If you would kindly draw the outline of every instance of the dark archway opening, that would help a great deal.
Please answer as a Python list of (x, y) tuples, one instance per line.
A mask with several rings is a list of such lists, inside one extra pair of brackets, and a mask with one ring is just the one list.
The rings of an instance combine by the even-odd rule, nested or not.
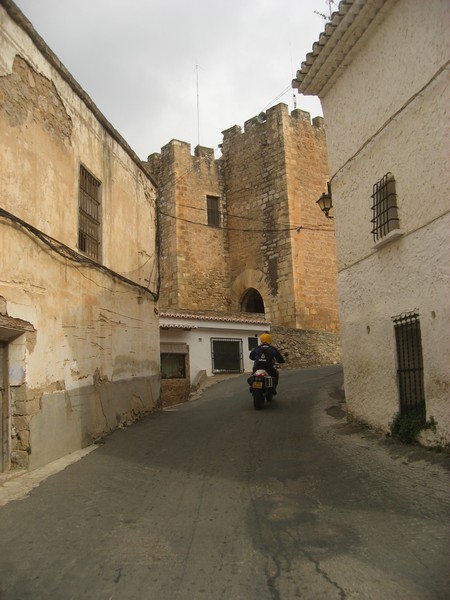
[(259, 313), (264, 314), (265, 312), (264, 302), (262, 297), (260, 293), (255, 289), (251, 287), (244, 295), (241, 302), (241, 311), (251, 313)]

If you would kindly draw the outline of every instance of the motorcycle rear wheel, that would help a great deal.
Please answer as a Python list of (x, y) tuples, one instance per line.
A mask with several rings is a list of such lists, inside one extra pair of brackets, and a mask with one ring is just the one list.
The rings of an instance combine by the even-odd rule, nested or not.
[(256, 410), (260, 410), (263, 408), (264, 404), (264, 392), (261, 390), (252, 390), (254, 407)]

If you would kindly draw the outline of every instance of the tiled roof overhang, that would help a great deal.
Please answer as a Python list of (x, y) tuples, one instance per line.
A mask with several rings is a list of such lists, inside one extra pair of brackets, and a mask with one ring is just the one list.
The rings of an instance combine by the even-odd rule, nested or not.
[(312, 52), (308, 53), (305, 60), (296, 74), (296, 78), (292, 82), (292, 87), (306, 95), (324, 96), (339, 76), (342, 70), (350, 63), (364, 34), (375, 22), (381, 20), (389, 9), (398, 0), (342, 0), (339, 4), (338, 11), (334, 12), (319, 37), (319, 41), (314, 43)]
[(208, 315), (203, 315), (180, 313), (169, 313), (163, 312), (159, 315), (161, 319), (179, 319), (190, 320), (205, 321), (220, 322), (245, 324), (254, 325), (263, 325), (267, 326), (271, 323), (263, 319), (251, 319), (232, 317)]
[(160, 328), (163, 329), (178, 329), (187, 330), (189, 331), (193, 329), (196, 329), (197, 327), (192, 325), (174, 324), (160, 324)]

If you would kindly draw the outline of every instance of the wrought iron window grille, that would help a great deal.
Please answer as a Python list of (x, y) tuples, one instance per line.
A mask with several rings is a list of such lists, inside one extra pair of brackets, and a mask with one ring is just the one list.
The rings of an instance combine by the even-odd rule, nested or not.
[(80, 166), (79, 205), (78, 249), (95, 260), (100, 260), (101, 240), (101, 210), (100, 193), (101, 183), (94, 177), (82, 166)]
[(399, 228), (399, 224), (396, 189), (395, 180), (392, 173), (388, 172), (381, 180), (374, 184), (372, 198), (372, 220), (371, 218), (372, 228), (371, 232), (375, 242), (379, 241), (392, 231)]
[(243, 356), (242, 339), (238, 338), (211, 338), (212, 366), (213, 373), (238, 373), (243, 371)]
[(393, 317), (393, 321), (395, 333), (397, 356), (397, 373), (399, 390), (400, 410), (401, 415), (414, 413), (419, 415), (425, 425), (426, 417), (426, 409), (424, 385), (424, 373), (420, 322), (418, 312), (413, 311)]

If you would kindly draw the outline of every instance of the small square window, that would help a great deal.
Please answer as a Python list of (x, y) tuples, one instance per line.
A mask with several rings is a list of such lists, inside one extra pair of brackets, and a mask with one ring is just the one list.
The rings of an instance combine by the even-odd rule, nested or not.
[(371, 232), (373, 236), (374, 241), (377, 242), (388, 235), (392, 231), (399, 228), (399, 222), (397, 206), (397, 201), (395, 180), (392, 173), (387, 173), (384, 177), (373, 186), (372, 203), (372, 228)]
[(248, 340), (248, 350), (250, 351), (258, 347), (258, 337), (249, 337)]
[(161, 379), (186, 379), (186, 354), (170, 353), (161, 353)]
[(209, 226), (220, 227), (220, 220), (219, 201), (218, 197), (207, 196), (207, 217)]

